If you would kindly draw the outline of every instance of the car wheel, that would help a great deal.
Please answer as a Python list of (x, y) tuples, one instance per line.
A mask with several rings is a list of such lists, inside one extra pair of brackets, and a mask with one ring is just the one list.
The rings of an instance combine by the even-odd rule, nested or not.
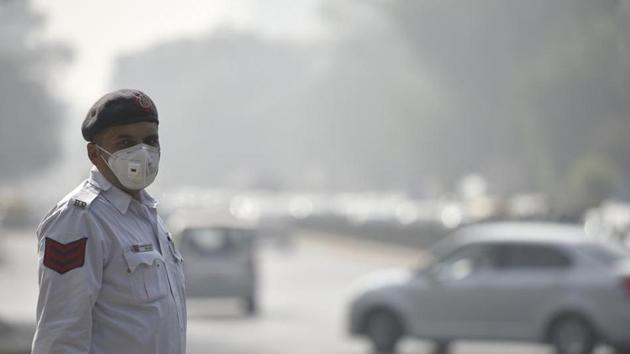
[(591, 326), (584, 320), (578, 317), (573, 316), (562, 318), (555, 322), (551, 329), (551, 342), (555, 349), (555, 354), (592, 354), (597, 341), (595, 334)]
[(245, 298), (244, 299), (243, 301), (245, 313), (248, 315), (253, 315), (257, 314), (258, 310), (257, 299), (253, 296), (249, 296)]
[(446, 341), (437, 341), (434, 343), (433, 354), (449, 354), (450, 350), (450, 343)]
[(392, 312), (385, 310), (380, 310), (368, 315), (366, 326), (366, 334), (370, 339), (377, 354), (388, 354), (395, 353), (397, 345), (403, 334), (402, 326), (397, 316), (395, 316)]

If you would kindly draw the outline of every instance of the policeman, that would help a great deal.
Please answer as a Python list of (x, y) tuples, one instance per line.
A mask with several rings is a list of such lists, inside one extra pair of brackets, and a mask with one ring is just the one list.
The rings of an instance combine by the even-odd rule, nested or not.
[(144, 190), (156, 178), (160, 156), (157, 109), (151, 99), (141, 91), (124, 89), (106, 94), (93, 105), (82, 124), (82, 133), (87, 142), (87, 155), (94, 166), (88, 178), (58, 203), (44, 218), (37, 230), (39, 242), (39, 293), (37, 309), (37, 327), (32, 347), (32, 354), (185, 354), (186, 312), (182, 259), (167, 229), (156, 211), (157, 202)]

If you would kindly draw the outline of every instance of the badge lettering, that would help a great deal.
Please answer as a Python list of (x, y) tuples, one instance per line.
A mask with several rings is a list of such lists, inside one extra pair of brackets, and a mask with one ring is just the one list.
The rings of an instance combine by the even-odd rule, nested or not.
[(151, 244), (144, 244), (142, 245), (132, 245), (131, 250), (135, 253), (145, 252), (149, 252), (153, 251), (153, 245)]

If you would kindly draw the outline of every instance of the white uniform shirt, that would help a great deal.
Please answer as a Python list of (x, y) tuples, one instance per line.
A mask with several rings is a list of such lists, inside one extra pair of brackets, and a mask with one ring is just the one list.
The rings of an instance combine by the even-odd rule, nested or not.
[(54, 207), (39, 225), (37, 233), (39, 240), (39, 295), (37, 309), (37, 326), (32, 349), (33, 354), (185, 354), (186, 312), (182, 259), (156, 209), (157, 202), (142, 190), (140, 203), (108, 182), (94, 167), (90, 177)]

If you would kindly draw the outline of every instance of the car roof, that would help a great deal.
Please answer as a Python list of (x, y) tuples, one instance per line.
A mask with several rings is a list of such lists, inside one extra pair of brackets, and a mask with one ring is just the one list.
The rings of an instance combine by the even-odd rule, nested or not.
[(585, 243), (594, 242), (592, 238), (588, 237), (584, 230), (584, 227), (576, 224), (544, 223), (545, 222), (493, 222), (472, 225), (463, 227), (455, 232), (453, 236), (456, 243), (461, 244), (484, 242), (503, 242), (526, 243), (545, 243), (550, 244), (573, 245)]
[(255, 230), (257, 227), (256, 222), (239, 219), (227, 214), (223, 213), (204, 211), (196, 211), (192, 212), (188, 210), (181, 210), (168, 216), (167, 223), (172, 232), (176, 235), (186, 229), (205, 228), (232, 229)]

